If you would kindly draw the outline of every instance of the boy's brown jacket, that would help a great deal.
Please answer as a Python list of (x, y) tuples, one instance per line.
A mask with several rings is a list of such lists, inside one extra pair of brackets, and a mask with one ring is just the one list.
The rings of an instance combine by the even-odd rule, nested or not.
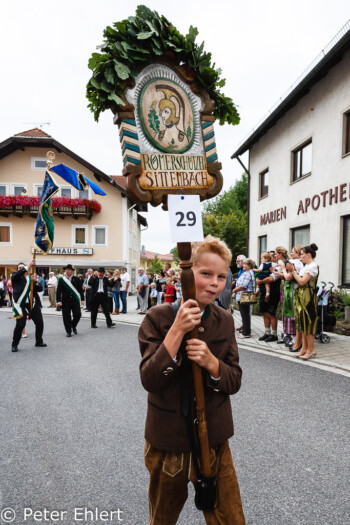
[[(185, 419), (181, 412), (181, 384), (180, 380), (182, 357), (178, 354), (176, 363), (171, 357), (164, 346), (163, 341), (174, 320), (172, 304), (165, 304), (150, 309), (142, 323), (139, 332), (139, 341), (142, 358), (140, 366), (141, 381), (144, 387), (148, 392), (148, 407), (145, 432), (145, 437), (155, 448), (169, 452), (186, 452), (190, 451)], [(235, 394), (240, 389), (242, 372), (239, 363), (237, 344), (235, 338), (234, 324), (232, 316), (222, 308), (213, 304), (206, 307), (199, 328), (199, 338), (207, 343), (210, 350), (220, 361), (220, 381), (214, 386), (207, 371), (203, 370), (205, 401), (209, 442), (210, 448), (220, 444), (233, 435), (233, 422), (229, 395)]]

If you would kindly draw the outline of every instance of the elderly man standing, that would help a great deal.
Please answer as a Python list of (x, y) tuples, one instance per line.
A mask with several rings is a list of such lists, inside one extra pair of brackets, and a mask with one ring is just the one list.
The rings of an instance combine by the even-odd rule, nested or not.
[(51, 271), (49, 274), (49, 278), (47, 282), (48, 293), (50, 305), (49, 308), (56, 308), (56, 291), (58, 282), (56, 276), (55, 278), (54, 272)]
[(122, 274), (121, 276), (120, 295), (122, 303), (122, 314), (126, 314), (127, 312), (127, 297), (130, 284), (130, 276), (125, 267), (124, 266), (121, 270)]
[(139, 314), (142, 315), (146, 314), (148, 305), (149, 284), (149, 280), (147, 276), (144, 272), (144, 268), (140, 267), (138, 271), (137, 286), (138, 293), (140, 304), (140, 310)]

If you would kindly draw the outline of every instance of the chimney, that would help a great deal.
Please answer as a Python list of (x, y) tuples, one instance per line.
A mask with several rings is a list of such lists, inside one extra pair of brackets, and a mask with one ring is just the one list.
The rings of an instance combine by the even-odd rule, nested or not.
[(143, 256), (145, 253), (145, 245), (142, 245), (141, 252)]

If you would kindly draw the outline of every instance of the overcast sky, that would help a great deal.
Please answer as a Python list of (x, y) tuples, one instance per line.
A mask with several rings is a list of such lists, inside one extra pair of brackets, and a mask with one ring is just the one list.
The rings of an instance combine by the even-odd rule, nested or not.
[[(139, 1), (101, 0), (0, 0), (0, 47), (1, 69), (0, 142), (17, 133), (44, 124), (41, 128), (67, 147), (109, 175), (122, 174), (122, 160), (117, 127), (113, 125), (111, 112), (104, 112), (97, 124), (87, 106), (85, 87), (90, 75), (87, 65), (90, 55), (102, 41), (104, 27), (134, 14)], [(206, 50), (211, 52), (217, 67), (222, 69), (227, 82), (223, 92), (232, 98), (239, 108), (241, 123), (237, 126), (216, 126), (216, 139), (219, 158), (223, 165), (224, 188), (228, 189), (242, 173), (240, 165), (230, 157), (240, 143), (350, 18), (350, 0), (238, 0), (178, 0), (172, 3), (155, 0), (148, 0), (145, 4), (168, 18), (185, 35), (191, 24), (199, 29), (198, 43), (204, 40)], [(151, 207), (146, 215), (150, 227), (142, 235), (142, 242), (148, 250), (166, 253), (174, 246), (170, 238), (167, 214), (160, 209)]]

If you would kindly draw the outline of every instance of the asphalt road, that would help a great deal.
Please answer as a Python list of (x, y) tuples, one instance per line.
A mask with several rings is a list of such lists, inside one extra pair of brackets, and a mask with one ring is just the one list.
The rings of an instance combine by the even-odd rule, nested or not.
[[(10, 508), (17, 512), (13, 524), (54, 523), (69, 525), (99, 523), (134, 525), (146, 525), (148, 518), (147, 489), (147, 473), (143, 463), (143, 430), (146, 407), (146, 395), (140, 384), (138, 371), (139, 353), (137, 342), (137, 327), (120, 324), (110, 330), (100, 321), (98, 330), (90, 330), (88, 320), (82, 320), (78, 327), (79, 335), (66, 339), (61, 319), (46, 316), (44, 338), (49, 347), (35, 348), (32, 322), (28, 323), (28, 338), (21, 341), (17, 355), (9, 351), (14, 321), (0, 311), (0, 509)], [(231, 444), (248, 525), (344, 525), (350, 522), (349, 497), (349, 378), (247, 350), (242, 350), (243, 384), (240, 392), (232, 398), (236, 433)], [(205, 524), (203, 517), (194, 507), (192, 489), (179, 521), (179, 525)], [(7, 510), (0, 519), (0, 525), (13, 516)]]

